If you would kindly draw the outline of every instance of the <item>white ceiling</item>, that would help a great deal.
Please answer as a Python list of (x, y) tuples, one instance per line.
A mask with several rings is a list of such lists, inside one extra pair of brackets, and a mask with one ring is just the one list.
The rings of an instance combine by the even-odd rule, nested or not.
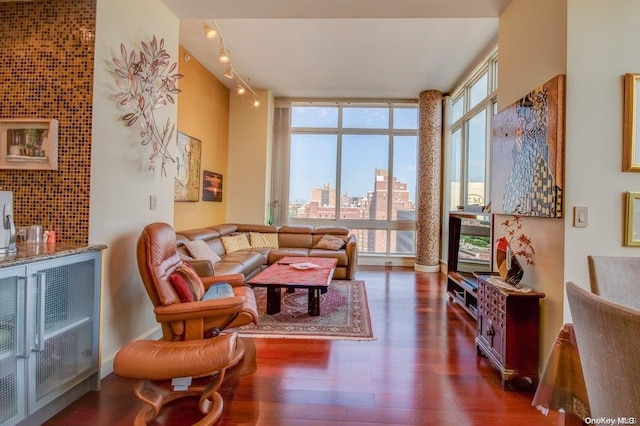
[(231, 63), (244, 79), (249, 78), (253, 88), (268, 89), (276, 96), (300, 98), (340, 98), (399, 99), (416, 98), (421, 91), (431, 89), (447, 92), (497, 35), (499, 15), (511, 0), (218, 0), (162, 0), (180, 19), (180, 44), (230, 89), (237, 83), (224, 77), (224, 65), (218, 61), (219, 39), (204, 38), (203, 23), (206, 19), (214, 19), (221, 31), (226, 49), (231, 50)]

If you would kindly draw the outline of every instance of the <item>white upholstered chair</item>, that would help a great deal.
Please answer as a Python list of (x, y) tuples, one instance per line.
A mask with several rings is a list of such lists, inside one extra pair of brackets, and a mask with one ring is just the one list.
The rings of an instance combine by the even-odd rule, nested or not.
[(640, 311), (624, 305), (610, 301), (568, 281), (566, 288), (579, 352), (591, 411), (591, 418), (640, 418)]
[(610, 301), (637, 309), (640, 309), (640, 257), (595, 256), (588, 256), (588, 260), (591, 288), (592, 292)]

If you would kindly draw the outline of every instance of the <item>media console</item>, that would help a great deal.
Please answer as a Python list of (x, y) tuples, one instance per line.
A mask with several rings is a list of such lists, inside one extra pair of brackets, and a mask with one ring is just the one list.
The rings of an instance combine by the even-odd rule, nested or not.
[(491, 272), (492, 264), (491, 247), (492, 240), (491, 215), (487, 213), (463, 212), (451, 212), (449, 216), (447, 292), (449, 299), (458, 303), (472, 318), (477, 319), (478, 310), (477, 305), (477, 291), (478, 284), (475, 272)]

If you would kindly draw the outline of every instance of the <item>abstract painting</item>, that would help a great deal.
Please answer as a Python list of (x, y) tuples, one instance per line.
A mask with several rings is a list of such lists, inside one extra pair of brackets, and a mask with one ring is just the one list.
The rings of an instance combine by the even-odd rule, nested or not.
[(222, 202), (222, 189), (223, 175), (204, 170), (203, 175), (203, 201)]
[(177, 147), (176, 164), (177, 170), (174, 187), (174, 201), (199, 201), (200, 179), (200, 173), (201, 141), (191, 137), (181, 132), (177, 132)]
[(558, 75), (494, 116), (492, 129), (491, 166), (491, 213), (554, 218), (563, 218), (565, 102), (565, 75)]

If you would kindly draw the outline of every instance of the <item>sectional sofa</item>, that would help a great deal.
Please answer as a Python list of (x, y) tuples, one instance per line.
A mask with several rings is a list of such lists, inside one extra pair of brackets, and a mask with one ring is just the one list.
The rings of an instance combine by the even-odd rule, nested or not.
[(247, 281), (271, 264), (286, 256), (291, 256), (336, 258), (338, 262), (333, 279), (353, 279), (357, 261), (357, 246), (356, 239), (345, 227), (296, 225), (278, 226), (228, 223), (213, 226), (176, 232), (178, 251), (184, 259), (198, 259), (193, 253), (191, 241), (202, 240), (215, 255), (213, 260), (206, 262), (197, 261), (197, 268), (199, 275), (221, 275), (242, 273)]

